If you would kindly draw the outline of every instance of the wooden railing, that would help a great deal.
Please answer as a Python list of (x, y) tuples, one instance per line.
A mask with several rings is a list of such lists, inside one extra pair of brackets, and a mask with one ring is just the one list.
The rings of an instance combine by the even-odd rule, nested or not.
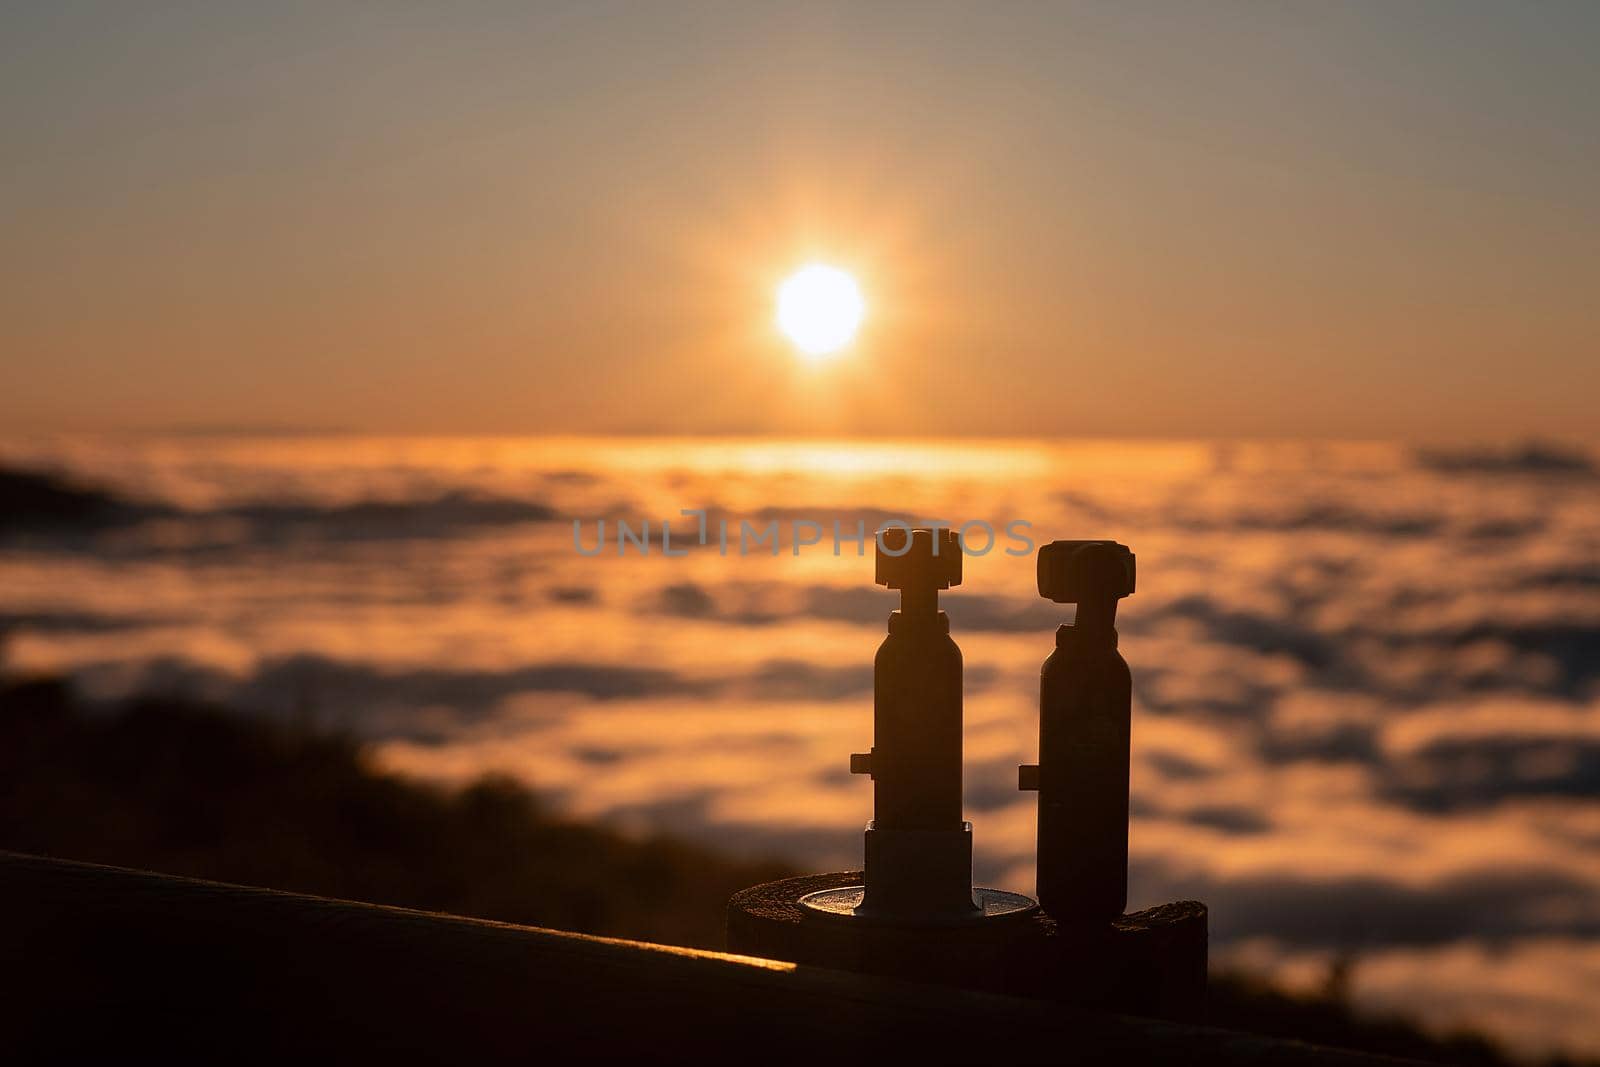
[(518, 1062), (848, 1062), (887, 1053), (894, 1063), (1189, 1062), (1304, 1064), (1373, 1063), (1371, 1058), (1200, 1027), (1096, 1014), (1038, 1002), (695, 950), (610, 939), (0, 852), (0, 1042), (23, 1058), (195, 1061)]

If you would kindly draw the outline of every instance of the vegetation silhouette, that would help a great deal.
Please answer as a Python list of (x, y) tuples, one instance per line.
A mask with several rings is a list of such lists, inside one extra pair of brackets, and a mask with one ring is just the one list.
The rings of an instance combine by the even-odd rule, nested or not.
[(723, 903), (737, 888), (792, 873), (780, 862), (741, 862), (666, 835), (636, 839), (612, 829), (565, 820), (551, 813), (530, 790), (506, 778), (487, 777), (455, 790), (385, 774), (349, 736), (282, 725), (184, 701), (146, 697), (132, 700), (108, 714), (90, 712), (57, 679), (0, 681), (0, 848), (287, 890), (577, 931), (720, 949)]

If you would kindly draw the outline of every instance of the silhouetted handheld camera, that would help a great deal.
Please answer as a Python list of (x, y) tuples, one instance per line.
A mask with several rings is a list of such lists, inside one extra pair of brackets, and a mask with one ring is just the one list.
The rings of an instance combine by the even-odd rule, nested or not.
[(1074, 623), (1057, 628), (1055, 649), (1040, 671), (1040, 763), (1019, 767), (1019, 787), (1038, 791), (1037, 892), (1041, 907), (1062, 921), (1105, 922), (1123, 915), (1127, 893), (1131, 687), (1130, 669), (1118, 651), (1115, 616), (1118, 600), (1135, 592), (1135, 554), (1115, 541), (1055, 541), (1039, 549), (1037, 577), (1040, 595), (1055, 602), (1078, 605)]
[(875, 567), (876, 583), (900, 591), (902, 607), (888, 616), (888, 633), (874, 659), (874, 744), (871, 752), (851, 754), (851, 772), (870, 774), (874, 782), (874, 817), (865, 830), (864, 885), (819, 891), (801, 898), (809, 915), (885, 924), (960, 925), (1031, 913), (1035, 905), (1029, 897), (971, 886), (972, 825), (962, 818), (963, 663), (960, 650), (949, 634), (949, 618), (938, 606), (938, 592), (961, 583), (963, 553), (952, 530), (888, 528), (878, 534)]

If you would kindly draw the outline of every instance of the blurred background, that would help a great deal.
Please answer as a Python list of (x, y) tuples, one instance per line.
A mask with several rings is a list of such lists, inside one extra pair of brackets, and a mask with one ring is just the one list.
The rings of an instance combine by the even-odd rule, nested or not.
[[(0, 636), (0, 846), (670, 941), (712, 944), (726, 892), (787, 870), (854, 866), (872, 793), (847, 765), (871, 738), (871, 658), (894, 602), (850, 543), (768, 553), (588, 554), (599, 521), (749, 522), (1026, 521), (1034, 538), (1111, 537), (1139, 553), (1141, 587), (1120, 613), (1135, 685), (1131, 907), (1193, 895), (1211, 904), (1214, 967), (1368, 1020), (1400, 1014), (1436, 1037), (1471, 1030), (1521, 1058), (1600, 1053), (1600, 483), (1595, 436), (1600, 159), (1600, 8), (1576, 3), (953, 5), (99, 4), (12, 5), (0, 20)], [(967, 804), (984, 882), (1031, 892), (1033, 804), (1014, 777), (1035, 752), (1037, 672), (1065, 610), (1036, 597), (1031, 558), (1006, 556), (1003, 539), (945, 600), (967, 670)], [(808, 263), (847, 275), (854, 301), (803, 306), (843, 339), (824, 350), (779, 321), (779, 291)], [(1442, 1049), (1485, 1060), (1489, 1047), (1465, 1039)]]

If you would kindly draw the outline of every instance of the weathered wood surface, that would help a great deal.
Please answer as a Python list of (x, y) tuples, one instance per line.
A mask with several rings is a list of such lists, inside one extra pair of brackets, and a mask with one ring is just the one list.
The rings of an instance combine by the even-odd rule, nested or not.
[(0, 852), (0, 1033), (10, 1062), (54, 1061), (207, 1061), (591, 1062), (625, 1058), (663, 1062), (851, 1062), (875, 1053), (893, 1053), (895, 1062), (1186, 1062), (1359, 1064), (1375, 1059), (1198, 1027), (1093, 1014), (1037, 1002), (706, 952), (614, 940)]

